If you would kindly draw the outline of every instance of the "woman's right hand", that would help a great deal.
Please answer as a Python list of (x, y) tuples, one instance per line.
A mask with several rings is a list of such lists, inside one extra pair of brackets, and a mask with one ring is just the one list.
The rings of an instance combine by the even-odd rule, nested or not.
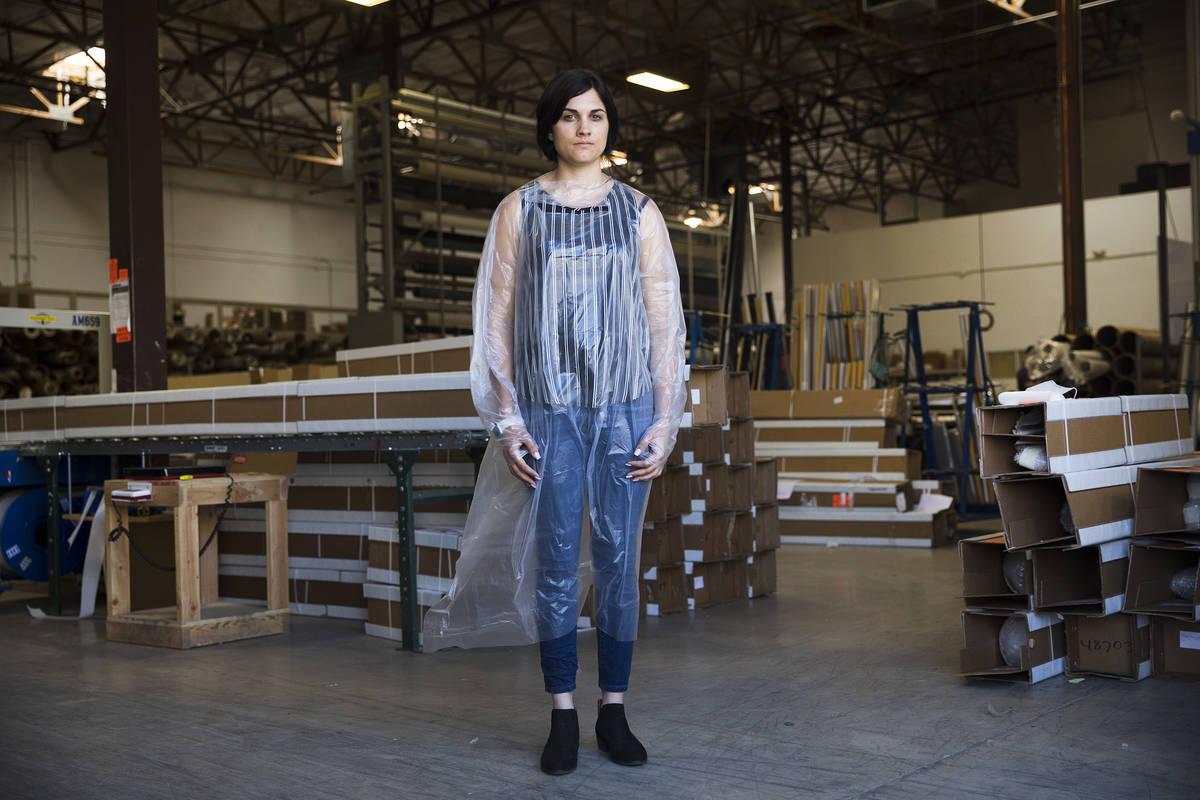
[(525, 454), (532, 455), (534, 460), (541, 460), (540, 451), (529, 432), (522, 426), (516, 425), (507, 429), (500, 436), (500, 443), (511, 474), (532, 488), (536, 488), (540, 475), (525, 459)]

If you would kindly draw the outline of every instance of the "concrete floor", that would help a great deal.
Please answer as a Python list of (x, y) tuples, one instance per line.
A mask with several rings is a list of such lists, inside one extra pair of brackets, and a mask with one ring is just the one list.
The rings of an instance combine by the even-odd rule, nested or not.
[[(34, 621), (21, 603), (0, 603), (0, 795), (6, 798), (558, 798), (1015, 798), (1200, 798), (1200, 685), (1164, 678), (1129, 684), (1094, 677), (1074, 685), (1059, 677), (1034, 686), (967, 684), (957, 677), (959, 568), (956, 552), (791, 546), (780, 553), (778, 597), (647, 621), (636, 652), (629, 715), (652, 757), (644, 768), (619, 768), (596, 751), (593, 734), (595, 690), (580, 692), (582, 740), (579, 769), (565, 778), (544, 776), (535, 767), (549, 725), (535, 648), (412, 655), (362, 633), (361, 623), (295, 618), (291, 634), (182, 652), (105, 642), (102, 622)], [(580, 686), (595, 686), (594, 640), (584, 635)]]

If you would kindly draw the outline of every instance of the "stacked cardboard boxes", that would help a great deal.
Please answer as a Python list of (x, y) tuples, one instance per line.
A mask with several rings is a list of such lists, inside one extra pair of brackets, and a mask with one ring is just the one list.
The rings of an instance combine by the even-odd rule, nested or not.
[(954, 512), (918, 502), (920, 493), (912, 483), (921, 477), (920, 453), (896, 447), (899, 426), (906, 415), (906, 404), (898, 389), (828, 391), (765, 391), (752, 393), (756, 455), (778, 460), (780, 515), (784, 543), (875, 545), (931, 547), (952, 541)]
[[(1192, 450), (1186, 409), (1174, 395), (1053, 401), (978, 409), (982, 476), (992, 479), (1004, 526), (1003, 533), (959, 542), (963, 571), (963, 593), (961, 669), (963, 676), (1033, 683), (1058, 674), (1092, 674), (1137, 681), (1152, 675), (1152, 623), (1144, 607), (1164, 598), (1134, 573), (1135, 500), (1142, 495), (1140, 473), (1160, 473), (1141, 466), (1132, 459), (1178, 457)], [(1171, 583), (1166, 564), (1145, 563), (1160, 588)], [(1182, 515), (1183, 500), (1173, 512)]]

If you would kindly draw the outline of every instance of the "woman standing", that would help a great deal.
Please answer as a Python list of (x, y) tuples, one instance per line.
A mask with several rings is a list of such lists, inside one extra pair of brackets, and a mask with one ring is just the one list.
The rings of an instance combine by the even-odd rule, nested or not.
[[(471, 381), (476, 410), (494, 435), (478, 479), (453, 589), (425, 618), (425, 648), (539, 642), (545, 687), (552, 699), (551, 731), (540, 761), (543, 771), (561, 775), (575, 769), (580, 735), (574, 695), (577, 668), (576, 627), (590, 559), (601, 693), (596, 726), (597, 743), (617, 764), (644, 764), (647, 753), (628, 725), (623, 711), (637, 626), (640, 535), (650, 481), (661, 473), (674, 444), (684, 405), (684, 328), (677, 270), (662, 213), (644, 194), (603, 174), (602, 163), (617, 137), (617, 110), (600, 76), (577, 69), (559, 75), (547, 85), (537, 108), (538, 143), (555, 168), (505, 197), (494, 215), (476, 282)], [(580, 536), (586, 520), (591, 536)]]

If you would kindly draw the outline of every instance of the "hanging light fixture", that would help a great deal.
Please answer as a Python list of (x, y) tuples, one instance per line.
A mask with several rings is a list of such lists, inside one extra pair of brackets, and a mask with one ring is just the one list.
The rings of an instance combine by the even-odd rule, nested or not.
[(683, 224), (690, 228), (694, 229), (702, 225), (704, 221), (695, 208), (689, 208), (683, 220)]
[(638, 73), (627, 75), (627, 82), (666, 93), (675, 92), (690, 89), (689, 84), (648, 71), (643, 71)]

